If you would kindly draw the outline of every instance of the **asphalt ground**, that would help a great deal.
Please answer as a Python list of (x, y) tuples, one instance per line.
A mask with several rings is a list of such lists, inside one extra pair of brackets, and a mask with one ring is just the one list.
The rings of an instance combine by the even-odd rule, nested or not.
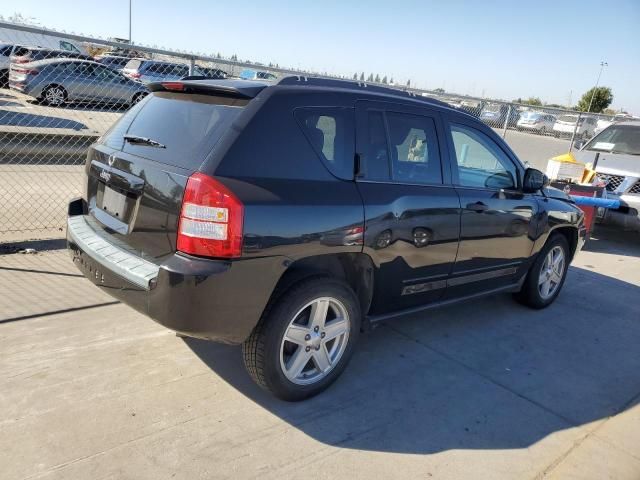
[(365, 479), (376, 478), (605, 479), (640, 479), (640, 249), (637, 234), (599, 228), (571, 266), (565, 286), (556, 302), (545, 311), (530, 310), (501, 295), (388, 322), (362, 336), (354, 358), (341, 378), (328, 391), (306, 402), (294, 404), (278, 401), (255, 386), (243, 369), (239, 348), (179, 337), (105, 294), (78, 273), (64, 250), (27, 255), (0, 255), (0, 475), (4, 479), (145, 479), (290, 478)]

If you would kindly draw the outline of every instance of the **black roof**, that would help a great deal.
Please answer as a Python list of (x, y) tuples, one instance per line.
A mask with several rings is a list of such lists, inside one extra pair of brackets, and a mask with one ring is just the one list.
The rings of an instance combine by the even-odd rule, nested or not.
[[(380, 96), (387, 96), (396, 98), (400, 100), (408, 100), (438, 107), (468, 115), (464, 110), (456, 109), (444, 102), (428, 97), (418, 95), (408, 90), (402, 90), (355, 81), (302, 76), (286, 76), (275, 82), (255, 80), (226, 79), (222, 80), (209, 79), (193, 80), (185, 80), (181, 81), (185, 86), (185, 91), (208, 93), (217, 92), (249, 99), (254, 98), (264, 89), (271, 86), (294, 86), (313, 87), (338, 91), (346, 91), (358, 93), (376, 94)], [(147, 84), (150, 91), (158, 91), (166, 89), (162, 86), (162, 82)]]

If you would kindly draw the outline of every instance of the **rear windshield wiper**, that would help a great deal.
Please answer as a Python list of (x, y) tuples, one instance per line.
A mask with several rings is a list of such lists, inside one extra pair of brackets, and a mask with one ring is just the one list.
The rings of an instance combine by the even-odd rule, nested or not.
[(154, 147), (161, 148), (166, 148), (166, 146), (156, 141), (149, 138), (133, 135), (124, 135), (123, 137), (125, 141), (134, 144), (142, 144)]

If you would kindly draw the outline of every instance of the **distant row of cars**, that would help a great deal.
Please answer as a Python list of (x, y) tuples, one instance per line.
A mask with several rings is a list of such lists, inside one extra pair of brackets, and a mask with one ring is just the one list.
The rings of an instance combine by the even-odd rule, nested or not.
[(507, 104), (464, 101), (457, 103), (453, 102), (453, 106), (465, 110), (478, 118), (493, 128), (503, 128), (505, 124), (509, 128), (514, 128), (546, 135), (563, 136), (572, 136), (575, 129), (576, 137), (589, 138), (605, 127), (599, 128), (597, 117), (574, 114), (566, 114), (556, 115), (546, 112), (532, 109), (522, 110), (518, 107)]
[[(94, 57), (89, 56), (78, 51), (16, 45), (7, 43), (0, 43), (0, 86), (7, 86), (55, 107), (68, 102), (93, 102), (131, 105), (136, 103), (148, 93), (145, 84), (152, 82), (170, 81), (188, 78), (224, 79), (230, 77), (224, 70), (198, 65), (191, 65), (129, 55), (126, 50), (110, 52)], [(241, 72), (240, 78), (250, 80), (276, 80), (276, 76), (269, 72), (247, 69)]]

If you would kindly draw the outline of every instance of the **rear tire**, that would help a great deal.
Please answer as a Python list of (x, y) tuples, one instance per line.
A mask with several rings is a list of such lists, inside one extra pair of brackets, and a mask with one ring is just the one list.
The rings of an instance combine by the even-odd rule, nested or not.
[(520, 292), (514, 294), (515, 300), (534, 309), (546, 308), (557, 298), (565, 281), (570, 257), (569, 246), (564, 236), (557, 234), (553, 234), (538, 255), (536, 260), (528, 272), (527, 277)]
[(339, 280), (326, 277), (315, 277), (299, 283), (277, 296), (267, 307), (260, 321), (242, 347), (244, 361), (247, 371), (256, 383), (282, 400), (299, 401), (313, 396), (323, 391), (337, 379), (351, 358), (360, 331), (361, 313), (357, 297), (347, 284)]
[(43, 91), (42, 96), (43, 103), (52, 106), (59, 106), (63, 105), (66, 101), (68, 97), (67, 91), (62, 86), (58, 85), (51, 85), (46, 87)]

